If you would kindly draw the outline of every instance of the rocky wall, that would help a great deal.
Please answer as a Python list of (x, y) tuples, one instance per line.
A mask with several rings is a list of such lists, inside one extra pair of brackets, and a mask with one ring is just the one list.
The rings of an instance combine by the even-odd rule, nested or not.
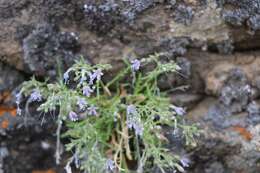
[(116, 72), (121, 66), (122, 59), (131, 56), (144, 57), (157, 52), (163, 52), (168, 59), (175, 60), (182, 68), (179, 74), (162, 76), (159, 82), (161, 88), (171, 94), (172, 102), (187, 109), (187, 119), (198, 124), (204, 130), (198, 141), (198, 146), (195, 150), (187, 151), (191, 162), (187, 172), (192, 173), (260, 173), (260, 30), (260, 0), (108, 0), (0, 0), (0, 173), (55, 172), (59, 173), (64, 172), (63, 165), (57, 166), (54, 161), (55, 124), (47, 120), (43, 124), (41, 115), (28, 115), (26, 124), (23, 117), (16, 115), (15, 94), (19, 88), (19, 84), (33, 75), (40, 79), (47, 77), (54, 79), (57, 75), (57, 69), (65, 70), (77, 59), (82, 56), (91, 63), (112, 63), (114, 67), (112, 74)]

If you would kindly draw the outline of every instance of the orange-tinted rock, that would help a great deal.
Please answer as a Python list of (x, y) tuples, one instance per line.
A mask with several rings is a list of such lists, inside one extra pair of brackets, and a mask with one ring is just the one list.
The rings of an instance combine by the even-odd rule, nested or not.
[(9, 121), (7, 120), (3, 120), (1, 123), (1, 128), (6, 129), (7, 129), (9, 125)]
[(0, 94), (0, 102), (4, 103), (10, 101), (11, 99), (11, 92), (9, 91), (5, 91), (1, 93)]
[(49, 170), (35, 170), (31, 172), (33, 173), (55, 173), (57, 172), (52, 169), (47, 169)]
[(6, 113), (9, 113), (11, 116), (16, 117), (17, 110), (16, 109), (16, 108), (1, 107), (0, 105), (0, 116), (2, 116)]
[(238, 132), (245, 140), (250, 141), (252, 140), (252, 135), (246, 128), (239, 126), (235, 126), (234, 125), (233, 130)]

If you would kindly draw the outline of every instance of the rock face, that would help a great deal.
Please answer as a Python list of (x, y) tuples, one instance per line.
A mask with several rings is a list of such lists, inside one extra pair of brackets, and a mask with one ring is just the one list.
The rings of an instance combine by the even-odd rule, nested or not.
[(75, 54), (79, 48), (78, 37), (72, 32), (59, 32), (57, 28), (49, 24), (36, 25), (35, 31), (34, 29), (26, 38), (22, 41), (24, 54), (23, 58), (24, 64), (29, 68), (25, 68), (31, 73), (41, 76), (48, 76), (53, 77), (58, 75), (56, 72), (58, 68), (65, 68), (73, 64), (74, 60), (78, 57)]
[[(26, 134), (23, 118), (16, 116), (14, 97), (17, 88), (21, 82), (34, 75), (40, 78), (45, 77), (55, 78), (58, 74), (57, 69), (64, 70), (70, 66), (81, 55), (91, 63), (111, 63), (116, 66), (112, 71), (117, 71), (123, 58), (130, 56), (143, 57), (156, 52), (163, 52), (166, 60), (175, 60), (182, 69), (179, 74), (162, 76), (159, 80), (159, 84), (162, 89), (169, 91), (173, 103), (179, 106), (185, 106), (188, 112), (187, 119), (192, 122), (199, 123), (204, 132), (195, 151), (190, 154), (191, 164), (187, 172), (194, 173), (260, 173), (260, 53), (259, 49), (260, 31), (260, 0), (122, 0), (11, 0), (0, 0), (0, 125), (0, 173), (4, 172), (13, 173), (17, 172), (26, 173), (39, 170), (48, 170), (56, 167), (53, 161), (52, 138), (46, 137), (53, 133), (52, 127), (41, 127), (33, 117), (30, 128), (34, 129)], [(25, 146), (29, 144), (33, 151), (40, 151), (35, 155), (27, 156), (21, 164), (13, 164), (19, 162), (29, 150)], [(43, 159), (47, 167), (41, 167), (37, 161)], [(46, 140), (50, 147), (46, 150)], [(64, 172), (57, 167), (56, 172)]]

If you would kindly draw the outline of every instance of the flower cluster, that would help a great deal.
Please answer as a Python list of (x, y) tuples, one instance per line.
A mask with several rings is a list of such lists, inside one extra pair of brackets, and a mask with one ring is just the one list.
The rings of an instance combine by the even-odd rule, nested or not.
[(98, 108), (96, 106), (92, 105), (89, 107), (88, 107), (87, 111), (88, 109), (88, 114), (91, 115), (96, 116), (97, 114), (97, 110)]
[(174, 106), (175, 105), (171, 105), (171, 107), (174, 111), (176, 114), (181, 116), (185, 114), (187, 112), (183, 109), (185, 108)]
[[(79, 86), (83, 85), (82, 92), (83, 95), (89, 98), (94, 91), (95, 85), (94, 87), (95, 82), (99, 82), (100, 81), (103, 74), (102, 70), (98, 68), (92, 71), (87, 71), (83, 69), (81, 71), (81, 75), (80, 79)], [(79, 107), (80, 111), (84, 111), (87, 110), (87, 114), (90, 115), (96, 116), (97, 114), (97, 110), (98, 108), (92, 104), (93, 105), (88, 106), (88, 104), (85, 98), (79, 97), (77, 100), (77, 106)], [(71, 111), (68, 116), (71, 121), (76, 121), (80, 118), (77, 117), (79, 117), (75, 112)], [(64, 74), (65, 85), (69, 80), (69, 72), (73, 70), (69, 69)], [(87, 79), (89, 79), (88, 81), (87, 83)], [(87, 73), (87, 77), (86, 75)]]
[(135, 134), (141, 136), (142, 136), (143, 132), (144, 129), (142, 125), (141, 120), (135, 106), (133, 105), (128, 105), (127, 108), (126, 112), (127, 116), (127, 122), (126, 122), (129, 129), (133, 129), (135, 130)]
[(105, 169), (108, 171), (113, 171), (115, 168), (115, 163), (112, 159), (108, 159), (106, 162)]
[[(28, 101), (31, 102), (38, 102), (42, 101), (43, 98), (39, 90), (38, 89), (34, 89), (31, 93), (29, 98)], [(23, 96), (21, 91), (15, 95), (16, 99), (17, 111), (17, 115), (21, 115), (22, 111), (21, 107), (20, 106), (22, 99)]]
[(93, 91), (93, 88), (92, 90), (90, 86), (84, 86), (83, 89), (83, 95), (87, 97), (91, 97), (90, 96)]
[(81, 111), (85, 110), (85, 109), (87, 106), (87, 101), (83, 98), (79, 98), (78, 97), (77, 104), (79, 107)]
[(69, 119), (72, 121), (76, 121), (80, 118), (79, 117), (75, 112), (71, 111), (70, 111), (69, 115)]
[(131, 61), (131, 68), (132, 72), (135, 72), (139, 70), (141, 63), (139, 60), (135, 59), (136, 60)]
[[(141, 61), (136, 59), (126, 62), (126, 68), (122, 69), (113, 79), (106, 83), (101, 80), (104, 71), (112, 67), (107, 64), (101, 64), (91, 65), (87, 63), (83, 59), (72, 66), (63, 75), (63, 81), (52, 84), (45, 83), (32, 80), (23, 85), (22, 91), (16, 95), (18, 109), (23, 95), (28, 98), (28, 102), (38, 102), (40, 105), (37, 110), (46, 113), (57, 109), (58, 117), (57, 140), (57, 150), (56, 159), (59, 159), (60, 140), (59, 137), (62, 136), (69, 138), (70, 143), (65, 146), (68, 151), (75, 151), (77, 154), (70, 159), (66, 167), (66, 173), (72, 173), (71, 164), (75, 164), (82, 172), (119, 172), (122, 170), (129, 172), (136, 171), (129, 168), (133, 166), (128, 164), (128, 160), (132, 160), (136, 164), (137, 172), (144, 171), (148, 173), (150, 168), (146, 161), (151, 160), (156, 167), (163, 171), (165, 168), (173, 170), (183, 171), (185, 167), (189, 166), (190, 162), (187, 157), (174, 156), (169, 152), (163, 149), (165, 140), (162, 127), (167, 126), (171, 126), (181, 131), (184, 137), (188, 139), (193, 138), (194, 128), (178, 123), (183, 123), (182, 116), (174, 119), (172, 114), (179, 115), (185, 115), (185, 109), (170, 104), (170, 99), (161, 93), (157, 85), (157, 80), (160, 75), (164, 73), (176, 71), (177, 65), (172, 62), (167, 63), (159, 61), (159, 53), (146, 59)], [(154, 69), (150, 72), (143, 73), (140, 68), (150, 64), (154, 64)], [(61, 127), (63, 124), (67, 125), (65, 134), (61, 134)], [(86, 6), (84, 10), (94, 10), (91, 6)], [(123, 79), (128, 79), (130, 75), (133, 82)]]
[(189, 158), (186, 156), (182, 156), (180, 160), (181, 165), (184, 167), (189, 167), (190, 166), (190, 162), (191, 162)]
[[(98, 111), (98, 107), (97, 107), (93, 105), (88, 106), (87, 101), (82, 98), (80, 98), (77, 102), (78, 107), (79, 105), (80, 111), (84, 111), (88, 114), (87, 115), (97, 116), (98, 114), (97, 109)], [(79, 120), (79, 115), (72, 111), (71, 111), (68, 116), (71, 121), (75, 121)]]
[(22, 111), (20, 107), (20, 105), (22, 98), (22, 93), (20, 92), (18, 93), (17, 93), (15, 97), (16, 97), (17, 113), (19, 115), (21, 115)]
[(29, 100), (31, 102), (38, 101), (38, 102), (42, 101), (42, 96), (39, 90), (35, 89), (31, 94)]

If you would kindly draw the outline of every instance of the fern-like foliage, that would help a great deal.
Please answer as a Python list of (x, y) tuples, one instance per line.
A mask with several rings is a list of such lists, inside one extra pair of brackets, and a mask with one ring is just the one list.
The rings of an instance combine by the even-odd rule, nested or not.
[[(57, 131), (58, 139), (60, 136), (60, 129), (61, 125), (65, 124), (67, 131), (61, 136), (66, 138), (70, 141), (66, 146), (67, 151), (71, 151), (75, 154), (69, 161), (66, 167), (67, 173), (71, 172), (70, 164), (73, 162), (77, 163), (78, 168), (88, 173), (98, 173), (109, 172), (120, 173), (135, 172), (139, 173), (148, 172), (150, 168), (157, 167), (163, 172), (167, 169), (177, 170), (183, 172), (183, 166), (180, 161), (181, 157), (172, 153), (164, 146), (167, 140), (162, 131), (162, 126), (170, 126), (182, 131), (183, 137), (187, 144), (195, 144), (194, 135), (198, 135), (198, 130), (196, 126), (191, 126), (183, 124), (182, 116), (178, 115), (183, 113), (183, 109), (170, 104), (170, 100), (165, 93), (161, 92), (157, 85), (157, 79), (161, 74), (175, 72), (180, 68), (173, 62), (163, 63), (159, 61), (160, 54), (156, 54), (144, 59), (131, 61), (125, 60), (125, 68), (107, 83), (103, 83), (101, 79), (103, 74), (109, 71), (112, 65), (106, 64), (91, 65), (82, 60), (78, 61), (64, 73), (64, 79), (55, 83), (39, 82), (33, 78), (23, 84), (20, 94), (31, 98), (33, 93), (37, 92), (37, 97), (34, 101), (40, 98), (41, 102), (37, 110), (46, 113), (54, 111), (58, 112), (58, 121), (59, 127)], [(154, 67), (151, 71), (141, 70), (148, 66)], [(55, 155), (58, 157), (59, 151)]]

